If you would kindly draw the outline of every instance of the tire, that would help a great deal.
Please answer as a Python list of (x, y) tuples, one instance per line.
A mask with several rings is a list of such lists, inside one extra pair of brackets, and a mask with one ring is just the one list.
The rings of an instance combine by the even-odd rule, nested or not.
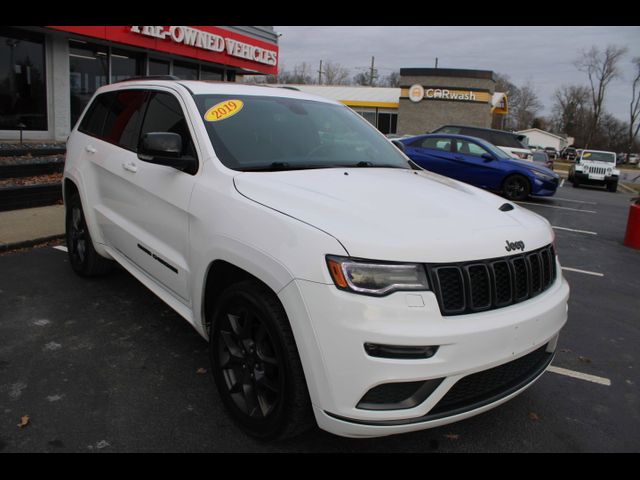
[(505, 178), (503, 182), (501, 191), (503, 196), (512, 201), (519, 201), (524, 200), (529, 196), (531, 189), (530, 183), (525, 176), (518, 174), (514, 174)]
[(66, 205), (65, 214), (65, 224), (67, 249), (70, 262), (72, 269), (79, 275), (85, 277), (91, 277), (105, 275), (113, 269), (114, 262), (101, 256), (95, 251), (87, 225), (79, 194), (77, 192), (70, 195)]
[(611, 183), (607, 183), (607, 190), (610, 192), (616, 192), (617, 190), (618, 182), (609, 182)]
[(578, 188), (579, 186), (579, 181), (574, 178), (573, 178), (572, 182), (572, 186), (575, 188)]
[(233, 419), (246, 434), (262, 440), (280, 440), (293, 437), (305, 432), (315, 424), (305, 378), (292, 331), (284, 309), (273, 292), (258, 281), (248, 280), (233, 285), (223, 292), (217, 302), (217, 306), (211, 320), (210, 343), (209, 349), (213, 377), (222, 401)]

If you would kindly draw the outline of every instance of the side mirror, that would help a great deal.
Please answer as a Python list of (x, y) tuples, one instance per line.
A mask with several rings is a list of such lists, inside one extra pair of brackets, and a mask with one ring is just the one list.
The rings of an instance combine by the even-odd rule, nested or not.
[(481, 155), (481, 156), (485, 162), (494, 161), (495, 159), (496, 158), (492, 155), (488, 153), (485, 153)]
[(197, 161), (194, 157), (182, 156), (182, 139), (180, 135), (176, 133), (164, 132), (151, 132), (145, 134), (141, 137), (138, 149), (138, 158), (143, 161), (150, 163), (172, 167), (182, 171), (194, 171), (197, 167)]
[(392, 140), (392, 142), (398, 149), (404, 153), (405, 151), (405, 145), (401, 142), (397, 140)]

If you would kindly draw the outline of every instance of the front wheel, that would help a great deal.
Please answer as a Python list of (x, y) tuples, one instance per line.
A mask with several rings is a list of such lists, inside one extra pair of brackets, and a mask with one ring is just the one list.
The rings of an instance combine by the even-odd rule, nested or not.
[(273, 292), (257, 281), (250, 280), (233, 285), (223, 292), (217, 302), (217, 307), (211, 319), (210, 350), (213, 377), (222, 401), (234, 420), (247, 434), (264, 440), (289, 438), (304, 432), (313, 425), (311, 405), (305, 379), (297, 349), (285, 311)]
[(502, 189), (502, 194), (508, 199), (514, 201), (519, 201), (524, 200), (529, 196), (531, 189), (528, 179), (522, 175), (516, 174), (508, 176), (503, 182)]
[(615, 182), (611, 182), (607, 184), (607, 190), (610, 192), (616, 192), (617, 190), (618, 183), (617, 181)]

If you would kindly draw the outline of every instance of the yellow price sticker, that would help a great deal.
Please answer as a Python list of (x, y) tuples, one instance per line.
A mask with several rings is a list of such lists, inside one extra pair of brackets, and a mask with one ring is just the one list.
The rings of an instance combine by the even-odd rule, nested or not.
[(584, 153), (583, 156), (583, 158), (587, 158), (591, 156), (591, 153)]
[(226, 100), (211, 107), (205, 114), (204, 119), (209, 122), (217, 122), (228, 118), (236, 114), (243, 108), (244, 104), (241, 100), (235, 99)]

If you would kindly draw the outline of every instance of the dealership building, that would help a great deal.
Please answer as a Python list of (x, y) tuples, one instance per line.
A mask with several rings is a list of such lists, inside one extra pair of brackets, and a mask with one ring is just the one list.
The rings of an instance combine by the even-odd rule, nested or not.
[(236, 81), (244, 75), (276, 74), (278, 65), (278, 35), (271, 26), (197, 26), (80, 26), (4, 27), (0, 28), (0, 140), (18, 140), (21, 134), (25, 140), (64, 141), (92, 95), (100, 86), (135, 76), (158, 75), (172, 75), (184, 79), (197, 79), (221, 81)]

